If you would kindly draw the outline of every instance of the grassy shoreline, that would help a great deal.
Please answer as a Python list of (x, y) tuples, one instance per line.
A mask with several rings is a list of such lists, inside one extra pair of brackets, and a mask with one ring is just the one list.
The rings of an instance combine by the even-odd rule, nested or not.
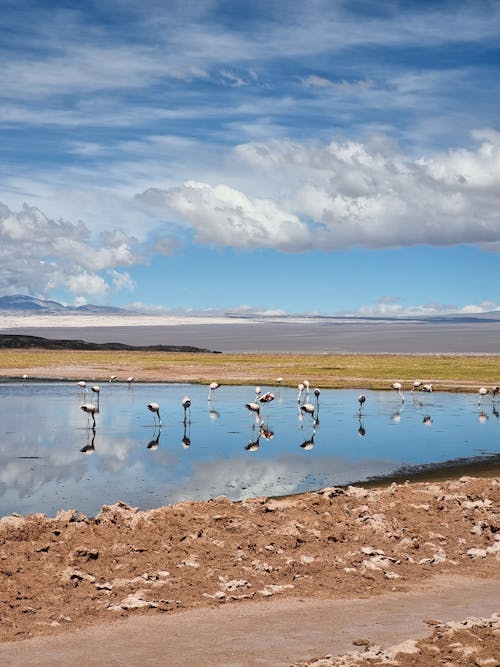
[(34, 379), (58, 380), (91, 379), (102, 381), (115, 374), (117, 381), (125, 381), (128, 376), (134, 376), (135, 382), (185, 382), (205, 384), (215, 380), (228, 385), (259, 384), (273, 386), (277, 377), (283, 377), (282, 386), (295, 386), (304, 379), (321, 388), (344, 388), (389, 389), (392, 382), (397, 380), (409, 389), (415, 379), (433, 384), (435, 390), (454, 391), (474, 391), (480, 385), (490, 386), (500, 384), (500, 356), (488, 355), (404, 355), (396, 354), (358, 355), (270, 353), (223, 354), (125, 351), (35, 350), (3, 349), (0, 355), (0, 378), (8, 379), (21, 378), (24, 373)]

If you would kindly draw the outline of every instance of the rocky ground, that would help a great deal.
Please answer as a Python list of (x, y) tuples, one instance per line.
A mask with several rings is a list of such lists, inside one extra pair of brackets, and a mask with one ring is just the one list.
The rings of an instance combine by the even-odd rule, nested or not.
[(494, 614), (489, 618), (468, 618), (461, 622), (442, 623), (429, 621), (429, 624), (435, 626), (430, 637), (417, 641), (411, 640), (385, 649), (362, 641), (354, 643), (364, 648), (349, 652), (341, 656), (327, 656), (323, 658), (295, 663), (294, 667), (374, 667), (384, 665), (398, 665), (402, 667), (410, 667), (420, 665), (434, 666), (439, 665), (450, 667), (468, 666), (481, 667), (497, 667), (500, 663), (500, 614)]
[[(238, 503), (221, 498), (205, 502), (189, 502), (142, 512), (121, 503), (105, 507), (93, 520), (73, 510), (60, 512), (54, 519), (39, 515), (6, 517), (0, 520), (1, 625), (0, 641), (19, 640), (33, 636), (65, 632), (93, 623), (103, 623), (133, 614), (171, 614), (180, 610), (247, 603), (284, 596), (316, 598), (367, 597), (390, 591), (409, 591), (436, 574), (457, 574), (497, 580), (500, 569), (500, 479), (463, 477), (459, 480), (436, 483), (394, 484), (385, 488), (336, 487), (298, 496), (277, 499), (257, 498)], [(472, 621), (460, 628), (435, 627), (433, 639), (414, 646), (397, 664), (474, 664), (491, 667), (491, 662), (460, 662), (460, 644), (470, 648), (473, 637), (480, 636), (476, 643), (493, 647), (479, 658), (500, 656), (498, 617), (485, 621)], [(385, 664), (375, 648), (368, 646), (359, 665)], [(429, 662), (425, 656), (437, 655), (447, 651), (449, 662)], [(357, 664), (318, 661), (319, 665)]]

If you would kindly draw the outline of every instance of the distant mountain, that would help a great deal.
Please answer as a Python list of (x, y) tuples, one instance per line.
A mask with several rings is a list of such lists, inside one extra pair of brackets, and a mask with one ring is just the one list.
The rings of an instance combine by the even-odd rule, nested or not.
[(108, 306), (101, 306), (89, 304), (77, 307), (73, 306), (65, 306), (55, 301), (38, 299), (33, 297), (22, 295), (0, 296), (0, 311), (18, 312), (59, 313), (80, 313), (103, 314), (126, 314), (132, 312), (125, 309)]

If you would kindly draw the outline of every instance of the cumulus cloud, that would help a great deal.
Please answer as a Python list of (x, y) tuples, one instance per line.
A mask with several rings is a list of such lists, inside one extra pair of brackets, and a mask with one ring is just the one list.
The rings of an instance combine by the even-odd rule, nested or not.
[(207, 184), (194, 181), (189, 181), (180, 186), (164, 190), (153, 187), (139, 196), (142, 200), (153, 205), (163, 206), (174, 212), (194, 230), (196, 241), (211, 245), (250, 248), (275, 247), (292, 251), (302, 248), (309, 243), (309, 234), (307, 225), (291, 212), (284, 209), (270, 199), (250, 198), (241, 192), (223, 184), (212, 187)]
[[(246, 167), (253, 192), (246, 193), (224, 184), (215, 185), (193, 181), (169, 189), (152, 188), (140, 195), (142, 201), (168, 209), (178, 222), (191, 228), (198, 242), (223, 246), (272, 248), (289, 252), (313, 249), (334, 250), (357, 246), (368, 248), (384, 248), (426, 244), (440, 246), (459, 244), (479, 244), (496, 249), (500, 239), (500, 133), (484, 129), (475, 133), (473, 138), (480, 143), (473, 149), (457, 149), (416, 159), (405, 156), (393, 143), (380, 138), (363, 144), (355, 141), (300, 144), (285, 140), (238, 145), (235, 150), (236, 158)], [(253, 195), (259, 189), (278, 194), (265, 198)]]
[(113, 291), (134, 287), (129, 275), (121, 269), (141, 260), (134, 247), (138, 242), (119, 231), (104, 231), (95, 239), (83, 222), (72, 223), (64, 220), (51, 220), (38, 209), (26, 205), (19, 211), (13, 211), (0, 202), (0, 294), (26, 293), (43, 297), (58, 288), (66, 288), (74, 296), (77, 303), (83, 303), (90, 297), (101, 300)]

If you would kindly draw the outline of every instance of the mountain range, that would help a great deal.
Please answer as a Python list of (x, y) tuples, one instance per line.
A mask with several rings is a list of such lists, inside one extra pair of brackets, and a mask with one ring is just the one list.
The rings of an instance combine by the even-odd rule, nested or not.
[[(358, 316), (286, 314), (280, 315), (269, 315), (257, 312), (226, 312), (224, 317), (241, 319), (265, 321), (292, 321), (297, 318), (314, 321), (373, 321), (393, 322), (402, 321), (444, 323), (475, 323), (500, 321), (500, 310), (487, 312), (462, 314), (464, 313), (435, 315), (431, 316)], [(9, 314), (71, 314), (138, 315), (135, 311), (118, 307), (87, 304), (80, 306), (67, 306), (52, 300), (45, 300), (23, 295), (12, 295), (8, 296), (0, 296), (0, 313)]]
[(0, 311), (31, 313), (72, 313), (121, 314), (131, 314), (131, 311), (121, 308), (88, 304), (80, 306), (66, 306), (58, 302), (50, 300), (45, 300), (23, 295), (12, 295), (8, 296), (0, 296)]

